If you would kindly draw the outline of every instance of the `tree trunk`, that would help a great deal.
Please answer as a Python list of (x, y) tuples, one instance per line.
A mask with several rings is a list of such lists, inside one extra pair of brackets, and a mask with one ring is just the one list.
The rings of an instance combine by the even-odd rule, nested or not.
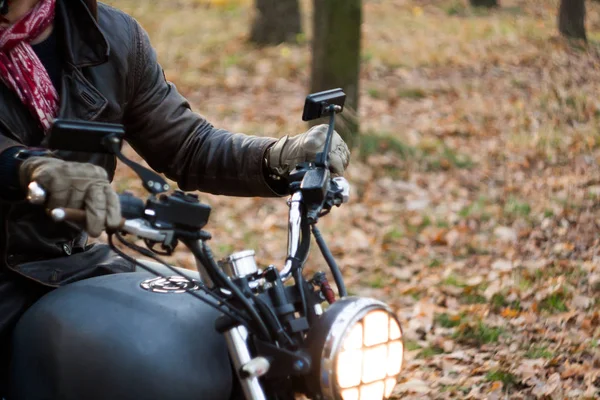
[(255, 0), (256, 12), (252, 26), (250, 40), (255, 43), (261, 45), (274, 45), (286, 42), (295, 42), (298, 34), (302, 33), (300, 10), (298, 0)]
[(496, 0), (470, 0), (470, 2), (471, 6), (480, 7), (485, 7), (489, 8), (498, 7), (498, 1)]
[(339, 124), (336, 125), (336, 129), (347, 143), (349, 147), (353, 147), (358, 142), (359, 126), (358, 115), (361, 38), (362, 10), (362, 0), (314, 0), (313, 35), (312, 48), (313, 52), (312, 69), (311, 92), (316, 92), (339, 87), (343, 88), (347, 96), (345, 109)]
[(587, 40), (585, 28), (585, 13), (586, 13), (584, 0), (561, 0), (558, 19), (559, 29), (561, 34), (569, 38), (580, 39)]

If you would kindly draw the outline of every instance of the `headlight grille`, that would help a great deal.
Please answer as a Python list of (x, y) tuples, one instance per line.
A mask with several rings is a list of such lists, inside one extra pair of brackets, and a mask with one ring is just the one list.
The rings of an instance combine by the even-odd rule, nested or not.
[(400, 371), (402, 363), (403, 349), (400, 326), (394, 317), (390, 316), (389, 311), (377, 310), (368, 313), (350, 329), (349, 333), (343, 338), (341, 348), (336, 361), (336, 376), (343, 400), (371, 400), (389, 398), (396, 383), (396, 378)]
[(401, 326), (396, 316), (386, 304), (376, 300), (367, 298), (347, 297), (334, 303), (311, 328), (308, 340), (308, 346), (313, 359), (319, 361), (310, 381), (319, 384), (311, 387), (318, 390), (323, 398), (329, 400), (382, 400), (390, 396), (396, 384), (403, 363), (403, 347)]

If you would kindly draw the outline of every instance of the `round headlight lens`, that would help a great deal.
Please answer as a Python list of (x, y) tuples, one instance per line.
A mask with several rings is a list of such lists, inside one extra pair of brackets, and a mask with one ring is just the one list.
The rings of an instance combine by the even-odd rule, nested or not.
[(364, 298), (345, 298), (333, 304), (325, 313), (309, 336), (310, 347), (315, 361), (320, 360), (318, 373), (320, 390), (325, 398), (333, 400), (380, 400), (389, 398), (396, 383), (403, 363), (403, 351), (402, 332), (398, 319), (387, 305), (376, 300)]

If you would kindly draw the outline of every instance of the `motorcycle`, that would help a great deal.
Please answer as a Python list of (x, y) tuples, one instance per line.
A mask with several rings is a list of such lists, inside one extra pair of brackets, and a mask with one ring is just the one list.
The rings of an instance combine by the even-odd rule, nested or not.
[[(195, 195), (178, 191), (168, 194), (169, 186), (161, 176), (126, 158), (121, 152), (123, 129), (122, 125), (75, 121), (57, 121), (58, 133), (50, 137), (50, 147), (72, 151), (104, 151), (114, 154), (137, 173), (150, 195), (145, 202), (129, 193), (120, 195), (123, 219), (119, 228), (108, 234), (110, 248), (139, 268), (136, 272), (95, 277), (58, 288), (41, 298), (21, 318), (14, 333), (10, 399), (210, 399), (280, 400), (301, 397), (324, 400), (376, 400), (389, 398), (400, 374), (403, 358), (403, 340), (400, 322), (389, 306), (376, 299), (348, 296), (340, 270), (316, 224), (320, 218), (349, 200), (349, 183), (343, 178), (329, 176), (328, 156), (337, 113), (343, 110), (345, 95), (340, 88), (307, 96), (303, 116), (304, 121), (329, 116), (329, 127), (325, 149), (311, 162), (298, 164), (289, 179), (288, 254), (283, 267), (258, 268), (253, 251), (240, 251), (217, 263), (208, 244), (211, 236), (205, 229), (212, 209)], [(325, 259), (336, 284), (338, 299), (324, 271), (305, 278), (304, 269), (312, 235)], [(198, 273), (170, 266), (159, 255), (171, 254), (179, 243), (185, 245), (196, 258)], [(57, 222), (81, 223), (85, 217), (81, 210), (53, 209), (50, 216)], [(29, 187), (29, 202), (43, 205), (46, 193), (33, 181)], [(99, 145), (68, 139), (68, 132), (85, 130)], [(155, 261), (139, 261), (116, 247), (117, 242)], [(145, 240), (146, 248), (131, 242), (125, 235)]]

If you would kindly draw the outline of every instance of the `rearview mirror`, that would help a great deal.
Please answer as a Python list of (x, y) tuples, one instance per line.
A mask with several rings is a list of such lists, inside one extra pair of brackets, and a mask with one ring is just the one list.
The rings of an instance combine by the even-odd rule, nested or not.
[(339, 88), (308, 95), (306, 99), (302, 119), (306, 121), (314, 120), (325, 116), (327, 108), (332, 105), (336, 105), (340, 107), (338, 113), (342, 111), (345, 103), (346, 95), (341, 88)]
[(104, 123), (87, 121), (56, 119), (49, 134), (48, 141), (48, 147), (52, 150), (59, 150), (77, 152), (108, 154), (114, 153), (105, 143), (105, 138), (109, 136), (117, 137), (121, 141), (125, 134), (124, 126), (120, 124)]
[(112, 154), (129, 167), (139, 176), (145, 189), (152, 194), (158, 194), (169, 190), (170, 186), (162, 177), (153, 171), (127, 158), (121, 151), (125, 130), (124, 125), (118, 124), (73, 120), (56, 119), (52, 127), (48, 139), (48, 147), (52, 150), (105, 154)]

